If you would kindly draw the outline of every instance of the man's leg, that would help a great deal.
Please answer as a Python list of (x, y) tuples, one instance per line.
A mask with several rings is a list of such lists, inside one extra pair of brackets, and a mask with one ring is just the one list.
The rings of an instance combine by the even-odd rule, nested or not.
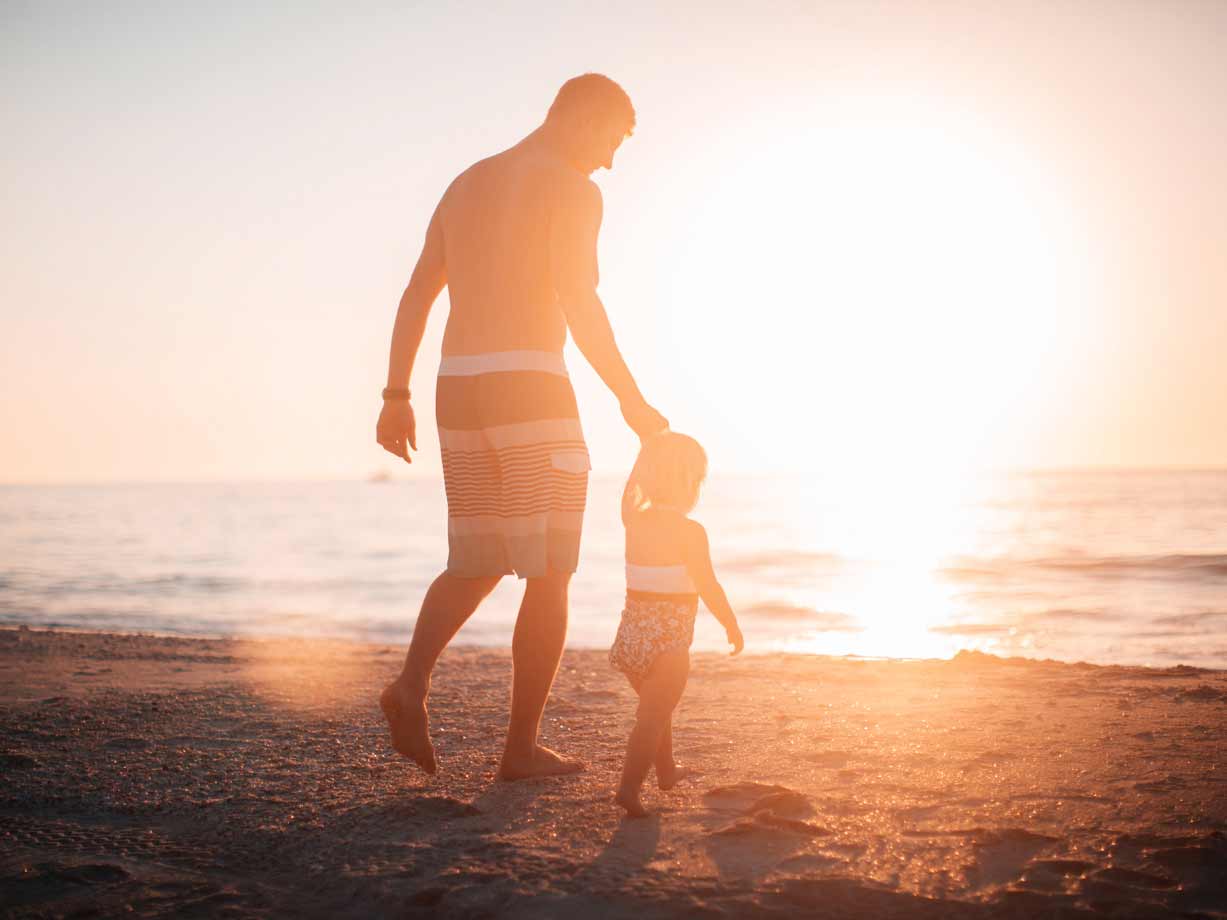
[(542, 577), (528, 579), (513, 638), (513, 657), (514, 667), (511, 712), (506, 746), (500, 770), (500, 777), (507, 780), (579, 772), (583, 767), (582, 763), (564, 758), (537, 743), (541, 716), (558, 667), (566, 637), (569, 574), (551, 573)]
[(462, 578), (443, 572), (431, 585), (424, 599), (415, 627), (410, 647), (400, 676), (382, 692), (380, 702), (391, 731), (394, 749), (412, 759), (427, 773), (437, 772), (433, 747), (430, 741), (426, 703), (432, 671), (438, 657), (455, 634), (499, 581), (500, 576)]

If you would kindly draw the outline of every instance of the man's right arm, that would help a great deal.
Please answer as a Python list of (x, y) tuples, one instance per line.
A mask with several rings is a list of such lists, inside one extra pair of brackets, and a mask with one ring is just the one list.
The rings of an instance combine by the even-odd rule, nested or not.
[(561, 197), (551, 222), (550, 260), (553, 283), (576, 345), (618, 400), (627, 423), (643, 438), (667, 427), (667, 420), (646, 403), (617, 346), (607, 314), (597, 291), (598, 280), (597, 243), (602, 215), (602, 204), (599, 189), (591, 181), (583, 180)]
[(408, 387), (413, 365), (423, 336), (427, 319), (432, 306), (447, 282), (446, 266), (439, 206), (429, 223), (422, 250), (409, 282), (401, 297), (394, 323), (389, 358), (388, 387)]
[[(447, 275), (441, 224), (440, 205), (430, 221), (422, 251), (408, 285), (402, 295), (393, 328), (389, 357), (387, 384), (389, 389), (408, 389), (412, 369), (423, 335), (430, 309), (447, 282)], [(378, 443), (390, 452), (411, 464), (410, 449), (416, 450), (416, 421), (409, 399), (384, 400), (377, 424), (376, 436)]]

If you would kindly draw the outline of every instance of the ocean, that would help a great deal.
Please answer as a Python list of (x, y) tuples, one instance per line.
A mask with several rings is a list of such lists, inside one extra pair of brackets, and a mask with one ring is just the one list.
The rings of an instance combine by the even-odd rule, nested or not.
[[(1227, 667), (1227, 471), (997, 473), (929, 480), (920, 475), (851, 483), (814, 476), (714, 477), (694, 514), (708, 528), (716, 569), (746, 632), (748, 650), (888, 657), (948, 657), (965, 648), (999, 655), (1106, 663)], [(337, 637), (405, 645), (425, 588), (446, 562), (445, 505), (439, 480), (414, 479), (384, 482), (80, 485), (13, 485), (0, 487), (0, 625), (218, 636)], [(571, 585), (570, 646), (607, 648), (616, 630), (624, 587), (619, 477), (593, 476), (580, 570)], [(521, 587), (509, 577), (461, 631), (458, 643), (508, 646)], [(708, 614), (700, 612), (695, 648), (723, 649), (723, 633)]]

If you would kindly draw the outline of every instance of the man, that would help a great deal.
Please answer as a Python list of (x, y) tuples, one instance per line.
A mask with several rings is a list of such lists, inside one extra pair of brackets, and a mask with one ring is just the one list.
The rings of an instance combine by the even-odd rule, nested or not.
[(619, 401), (624, 418), (641, 439), (666, 427), (666, 420), (644, 400), (618, 349), (597, 289), (597, 240), (602, 214), (600, 189), (587, 177), (599, 167), (611, 168), (616, 149), (633, 131), (635, 116), (629, 97), (612, 79), (588, 73), (563, 84), (543, 124), (510, 149), (473, 165), (450, 184), (429, 223), (422, 252), (399, 305), (392, 336), (387, 389), (377, 427), (377, 442), (407, 462), (417, 443), (408, 383), (430, 307), (446, 283), (452, 304), (443, 339), (436, 408), (448, 505), (449, 564), (426, 593), (402, 673), (380, 696), (395, 748), (430, 774), (437, 769), (425, 710), (432, 669), (442, 650), (503, 575), (514, 573), (527, 581), (513, 636), (513, 689), (508, 733), (499, 775), (508, 780), (576, 772), (583, 766), (538, 744), (539, 723), (565, 643), (569, 578), (576, 569), (589, 466), (575, 399), (561, 356), (567, 332)]

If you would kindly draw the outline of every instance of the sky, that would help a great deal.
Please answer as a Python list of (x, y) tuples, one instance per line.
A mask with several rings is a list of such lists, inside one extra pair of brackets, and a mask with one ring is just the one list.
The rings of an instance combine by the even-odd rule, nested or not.
[[(953, 469), (976, 467), (1227, 466), (1227, 53), (1227, 3), (1090, 1), (1074, 3), (619, 3), (186, 4), (9, 2), (0, 5), (0, 196), (0, 482), (311, 479), (438, 474), (432, 383), (448, 301), (436, 303), (412, 380), (422, 448), (410, 469), (373, 441), (393, 317), (437, 197), (458, 172), (534, 129), (564, 79), (590, 70), (610, 74), (630, 92), (638, 128), (597, 180), (605, 197), (600, 289), (626, 359), (651, 402), (708, 448), (713, 471)], [(571, 345), (567, 355), (596, 469), (626, 471), (637, 445), (599, 381)]]

